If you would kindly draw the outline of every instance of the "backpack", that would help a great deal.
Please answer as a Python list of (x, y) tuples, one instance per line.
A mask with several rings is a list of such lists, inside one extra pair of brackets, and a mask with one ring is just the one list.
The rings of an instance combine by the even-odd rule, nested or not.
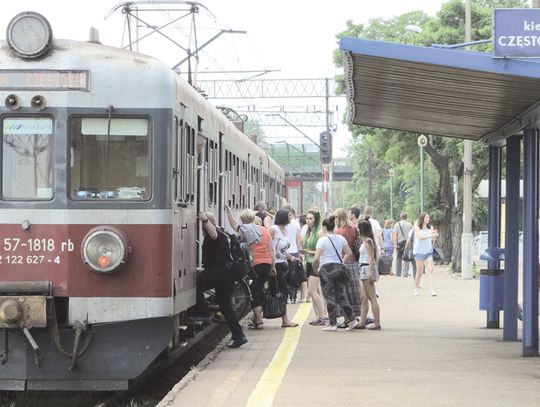
[(237, 235), (223, 232), (226, 236), (229, 244), (229, 250), (231, 258), (231, 272), (235, 280), (240, 280), (252, 270), (252, 257), (251, 250), (247, 244), (240, 241)]

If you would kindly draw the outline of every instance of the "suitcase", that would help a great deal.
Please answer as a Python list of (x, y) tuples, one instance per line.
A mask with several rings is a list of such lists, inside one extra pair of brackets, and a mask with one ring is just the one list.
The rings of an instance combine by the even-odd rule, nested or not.
[(380, 275), (387, 275), (391, 274), (392, 264), (393, 259), (392, 256), (389, 256), (383, 255), (378, 258), (377, 262), (377, 266), (379, 274)]

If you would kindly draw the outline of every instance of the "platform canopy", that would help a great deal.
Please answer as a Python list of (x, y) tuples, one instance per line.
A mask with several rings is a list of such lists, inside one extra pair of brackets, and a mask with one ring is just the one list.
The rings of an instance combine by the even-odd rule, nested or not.
[(344, 60), (346, 88), (350, 111), (350, 121), (354, 124), (412, 132), (454, 137), (484, 142), (488, 144), (497, 144), (540, 119), (540, 63), (535, 59), (495, 59), (489, 54), (469, 51), (408, 45), (354, 38), (341, 38), (340, 45)]

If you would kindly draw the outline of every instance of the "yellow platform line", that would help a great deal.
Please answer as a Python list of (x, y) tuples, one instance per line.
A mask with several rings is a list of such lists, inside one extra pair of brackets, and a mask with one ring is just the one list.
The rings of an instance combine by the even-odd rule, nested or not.
[(292, 321), (299, 323), (299, 328), (286, 328), (282, 341), (271, 362), (265, 370), (256, 386), (246, 404), (247, 407), (270, 407), (279, 388), (299, 341), (303, 325), (310, 313), (311, 309), (311, 304), (307, 303), (302, 303), (299, 308)]

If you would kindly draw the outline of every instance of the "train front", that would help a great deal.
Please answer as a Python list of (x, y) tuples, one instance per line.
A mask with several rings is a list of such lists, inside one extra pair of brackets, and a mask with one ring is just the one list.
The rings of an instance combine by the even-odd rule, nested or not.
[(171, 227), (166, 181), (168, 141), (172, 125), (171, 102), (174, 98), (170, 71), (155, 59), (93, 42), (87, 43), (53, 39), (51, 27), (45, 18), (36, 13), (26, 12), (14, 17), (8, 27), (6, 41), (0, 42), (0, 127), (1, 131), (0, 240), (0, 390), (125, 390), (130, 380), (140, 375), (167, 347), (172, 338)]

